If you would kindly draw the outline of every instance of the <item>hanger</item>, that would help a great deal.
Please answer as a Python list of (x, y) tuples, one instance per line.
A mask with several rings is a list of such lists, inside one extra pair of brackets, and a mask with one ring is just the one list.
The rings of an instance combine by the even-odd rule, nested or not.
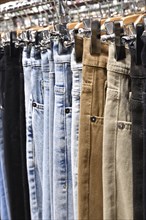
[(144, 13), (140, 14), (135, 21), (134, 24), (135, 28), (139, 23), (143, 23), (143, 19), (146, 15), (145, 11)]
[(108, 31), (109, 27), (111, 29), (112, 26), (112, 33), (113, 31), (113, 23), (117, 21), (122, 21), (122, 16), (120, 15), (112, 16), (111, 14), (110, 7), (109, 3), (110, 5), (109, 1), (107, 1), (108, 5), (108, 18), (106, 18), (101, 27), (102, 32), (103, 31), (106, 30), (109, 35)]
[(122, 18), (123, 22), (124, 25), (128, 25), (129, 24), (134, 23), (139, 16), (139, 14), (132, 14), (130, 15), (129, 15), (125, 17)]
[(78, 7), (73, 0), (71, 0), (71, 2), (74, 8), (76, 9), (77, 13), (78, 21), (73, 22), (69, 22), (67, 25), (68, 30), (79, 29), (81, 25), (83, 28), (83, 25), (81, 21), (80, 20), (80, 16)]
[(88, 24), (91, 24), (90, 11), (90, 7), (87, 2), (87, 1), (88, 0), (84, 1), (85, 6), (88, 8), (88, 18), (81, 18), (81, 17), (78, 6), (77, 5), (74, 1), (71, 0), (72, 4), (77, 11), (77, 15), (78, 19), (77, 23), (76, 21), (67, 25), (67, 26), (69, 30), (73, 30), (74, 29), (76, 31), (80, 29), (86, 29), (88, 25), (88, 29), (90, 25)]

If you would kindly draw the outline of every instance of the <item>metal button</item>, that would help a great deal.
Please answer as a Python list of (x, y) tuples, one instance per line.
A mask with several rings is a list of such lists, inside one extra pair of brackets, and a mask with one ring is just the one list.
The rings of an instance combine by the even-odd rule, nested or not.
[(3, 110), (3, 106), (1, 105), (0, 104), (0, 109)]
[(94, 116), (91, 117), (91, 122), (96, 122), (96, 117)]
[(35, 107), (38, 105), (35, 103), (33, 103), (32, 106)]
[(120, 129), (124, 129), (125, 125), (125, 124), (121, 122), (119, 123), (118, 124), (118, 128)]
[(65, 113), (67, 114), (70, 113), (70, 109), (66, 108), (68, 109), (65, 109)]

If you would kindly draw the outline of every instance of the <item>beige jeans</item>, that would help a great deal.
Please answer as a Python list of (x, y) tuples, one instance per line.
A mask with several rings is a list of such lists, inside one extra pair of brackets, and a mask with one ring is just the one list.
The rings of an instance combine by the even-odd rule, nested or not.
[(100, 56), (94, 56), (90, 55), (90, 39), (84, 37), (83, 48), (83, 70), (82, 74), (83, 76), (81, 97), (80, 118), (79, 143), (79, 158), (78, 181), (78, 203), (79, 213), (78, 220), (103, 220), (103, 202), (102, 179), (102, 154), (103, 132), (103, 122), (105, 99), (106, 84), (107, 74), (107, 70), (106, 70), (108, 54), (108, 48), (106, 44), (102, 44), (102, 51)]
[(105, 108), (104, 119), (103, 149), (103, 193), (104, 215), (104, 220), (132, 220), (133, 218), (132, 178), (132, 155), (131, 132), (131, 117), (129, 105), (130, 97), (130, 60), (131, 60), (129, 52), (127, 51), (126, 59), (117, 62), (114, 58), (114, 45), (109, 45), (109, 55), (107, 69), (107, 91)]

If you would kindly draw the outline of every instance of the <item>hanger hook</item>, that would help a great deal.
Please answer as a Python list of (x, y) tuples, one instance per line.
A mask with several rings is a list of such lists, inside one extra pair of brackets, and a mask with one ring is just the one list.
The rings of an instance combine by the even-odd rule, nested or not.
[[(26, 12), (28, 11), (23, 9), (24, 14), (26, 17), (27, 18), (28, 18), (30, 26), (29, 24), (29, 27), (32, 26), (32, 22), (30, 17), (28, 13)], [(27, 26), (26, 28), (28, 28)]]
[[(54, 9), (57, 21), (58, 24), (60, 21), (59, 13), (56, 6), (57, 2), (54, 0), (53, 1), (54, 4), (53, 9)], [(54, 15), (53, 16), (54, 18)]]
[(84, 0), (84, 4), (85, 4), (88, 10), (88, 18), (90, 18), (90, 15), (91, 9), (87, 1), (88, 0)]
[(80, 22), (80, 16), (79, 9), (76, 3), (72, 0), (71, 1), (71, 2), (75, 9), (77, 10), (78, 22)]

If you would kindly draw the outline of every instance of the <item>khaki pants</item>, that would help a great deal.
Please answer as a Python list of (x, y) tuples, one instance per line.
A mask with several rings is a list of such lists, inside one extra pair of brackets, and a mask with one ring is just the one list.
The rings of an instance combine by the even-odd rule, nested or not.
[(83, 80), (81, 96), (80, 122), (79, 139), (79, 158), (78, 181), (78, 194), (79, 220), (103, 220), (103, 203), (102, 180), (102, 154), (103, 132), (103, 118), (104, 114), (105, 94), (107, 72), (106, 68), (107, 64), (108, 52), (108, 48), (106, 44), (102, 44), (102, 51), (100, 56), (94, 56), (90, 55), (90, 39), (84, 37), (83, 64)]
[(104, 215), (104, 220), (133, 220), (132, 178), (132, 155), (131, 132), (131, 127), (130, 100), (130, 60), (131, 60), (129, 52), (127, 51), (126, 59), (118, 62), (114, 59), (114, 45), (109, 45), (109, 55), (107, 69), (107, 92), (105, 108), (104, 121), (103, 148), (103, 193)]

